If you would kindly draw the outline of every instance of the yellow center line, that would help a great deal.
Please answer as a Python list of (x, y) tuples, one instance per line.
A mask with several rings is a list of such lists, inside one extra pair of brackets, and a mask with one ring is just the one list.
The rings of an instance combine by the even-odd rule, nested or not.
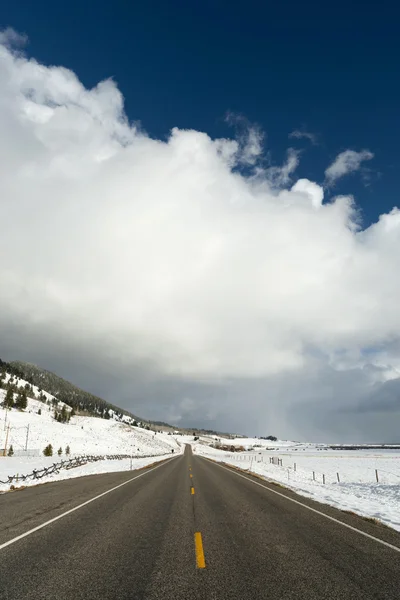
[(191, 488), (191, 495), (194, 495), (195, 494), (195, 490), (193, 486)]
[(202, 539), (201, 533), (197, 531), (194, 535), (195, 546), (196, 558), (197, 568), (206, 568)]
[(194, 475), (190, 474), (190, 478), (193, 478), (193, 476)]

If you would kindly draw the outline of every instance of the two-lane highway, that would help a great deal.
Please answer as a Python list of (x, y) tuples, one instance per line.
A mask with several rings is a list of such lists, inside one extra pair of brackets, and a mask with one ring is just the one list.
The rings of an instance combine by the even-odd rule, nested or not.
[(117, 600), (123, 599), (226, 600), (399, 600), (400, 593), (400, 535), (389, 529), (302, 498), (289, 491), (193, 455), (188, 446), (185, 454), (143, 471), (86, 477), (34, 487), (0, 496), (0, 598), (10, 600), (58, 599)]

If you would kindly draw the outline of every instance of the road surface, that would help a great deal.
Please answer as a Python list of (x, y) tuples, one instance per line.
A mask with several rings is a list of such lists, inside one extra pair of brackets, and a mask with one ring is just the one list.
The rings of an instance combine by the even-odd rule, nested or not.
[(299, 496), (282, 488), (192, 455), (188, 446), (184, 455), (142, 471), (91, 476), (56, 482), (0, 495), (0, 598), (7, 600), (157, 600), (370, 600), (400, 600), (400, 543), (400, 535), (394, 531)]

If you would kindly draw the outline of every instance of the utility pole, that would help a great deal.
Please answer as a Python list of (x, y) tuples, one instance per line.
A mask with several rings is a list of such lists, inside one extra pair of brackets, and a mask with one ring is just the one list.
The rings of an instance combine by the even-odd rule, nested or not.
[(3, 456), (6, 456), (7, 452), (7, 447), (9, 435), (10, 427), (10, 425), (8, 425), (7, 429), (5, 445), (3, 453)]
[(26, 441), (25, 447), (25, 451), (27, 451), (28, 447), (28, 441), (29, 433), (29, 429), (30, 425), (28, 424), (27, 428)]

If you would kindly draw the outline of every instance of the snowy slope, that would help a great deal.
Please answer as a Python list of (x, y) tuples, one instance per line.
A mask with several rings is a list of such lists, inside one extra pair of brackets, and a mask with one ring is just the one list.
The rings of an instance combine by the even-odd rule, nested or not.
[[(88, 453), (93, 454), (132, 454), (141, 456), (151, 454), (163, 454), (177, 448), (177, 442), (170, 436), (152, 432), (120, 423), (112, 419), (106, 420), (100, 418), (75, 416), (66, 424), (56, 422), (53, 417), (53, 409), (44, 405), (36, 400), (28, 400), (28, 407), (26, 411), (21, 412), (14, 409), (8, 412), (7, 421), (11, 426), (8, 443), (13, 445), (14, 451), (25, 448), (27, 428), (29, 424), (29, 431), (28, 448), (42, 451), (50, 442), (54, 450), (69, 445), (72, 454)], [(5, 415), (5, 410), (0, 407), (0, 447), (4, 447), (6, 433), (4, 429)], [(0, 389), (0, 401), (4, 391)], [(36, 414), (41, 407), (42, 415)]]
[[(34, 385), (29, 384), (26, 380), (13, 376), (6, 372), (5, 378), (3, 380), (6, 384), (11, 378), (15, 384), (18, 388), (22, 388), (28, 385), (32, 388), (32, 391), (35, 396), (39, 396), (40, 392), (38, 387)], [(53, 395), (49, 393), (42, 389), (42, 394), (45, 396), (46, 400), (50, 400), (57, 399)], [(64, 403), (60, 402), (60, 408)]]

